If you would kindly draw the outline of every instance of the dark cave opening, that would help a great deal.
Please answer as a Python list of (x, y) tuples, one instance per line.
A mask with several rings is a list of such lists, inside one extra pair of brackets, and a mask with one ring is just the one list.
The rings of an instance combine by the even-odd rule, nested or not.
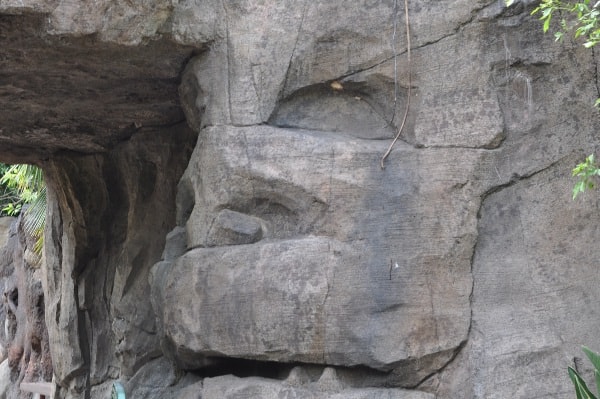
[[(29, 304), (46, 323), (51, 339), (49, 344), (35, 334), (30, 334), (31, 324), (8, 313), (3, 316), (14, 318), (14, 336), (21, 335), (36, 357), (47, 356), (60, 390), (89, 397), (92, 385), (133, 375), (144, 361), (160, 352), (153, 310), (147, 295), (148, 289), (147, 275), (152, 265), (160, 260), (167, 233), (175, 226), (175, 200), (178, 182), (186, 167), (198, 135), (188, 127), (179, 100), (178, 88), (186, 63), (203, 49), (178, 45), (167, 39), (154, 40), (134, 47), (101, 42), (94, 34), (82, 37), (52, 36), (44, 33), (45, 15), (35, 13), (23, 13), (18, 15), (0, 15), (0, 98), (0, 162), (34, 164), (43, 168), (49, 193), (45, 234), (46, 274), (34, 276), (42, 294)], [(18, 362), (14, 362), (12, 396), (19, 397), (18, 384), (24, 377)], [(7, 300), (15, 306), (24, 305), (16, 289), (7, 294)]]

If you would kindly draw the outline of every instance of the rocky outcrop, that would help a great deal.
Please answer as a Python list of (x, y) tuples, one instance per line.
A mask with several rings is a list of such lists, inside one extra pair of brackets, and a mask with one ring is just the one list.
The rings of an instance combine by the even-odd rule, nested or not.
[[(53, 18), (45, 15), (48, 5), (35, 13), (28, 7), (7, 6), (4, 0), (0, 6), (0, 38), (3, 48), (2, 68), (3, 78), (1, 92), (3, 106), (0, 145), (6, 162), (38, 162), (61, 150), (87, 154), (103, 152), (128, 139), (136, 133), (162, 126), (175, 125), (184, 121), (177, 94), (178, 78), (182, 65), (192, 53), (192, 49), (155, 39), (143, 46), (127, 47), (108, 42), (100, 42), (85, 32), (73, 32), (59, 35), (59, 29), (47, 25)], [(68, 21), (73, 16), (60, 14), (56, 15)]]
[(2, 217), (0, 221), (1, 258), (0, 289), (2, 293), (2, 305), (0, 309), (0, 322), (3, 327), (0, 331), (0, 397), (9, 398), (27, 397), (20, 393), (18, 387), (21, 382), (52, 381), (52, 367), (48, 335), (45, 325), (45, 304), (42, 286), (43, 270), (38, 262), (29, 262), (24, 254), (28, 251), (28, 238), (23, 226), (24, 222), (22, 218)]
[(47, 249), (47, 320), (54, 363), (54, 373), (63, 389), (69, 389), (73, 396), (80, 395), (109, 379), (130, 378), (146, 362), (161, 356), (156, 331), (155, 318), (149, 298), (148, 272), (153, 263), (160, 258), (165, 236), (174, 224), (175, 210), (163, 204), (174, 203), (175, 183), (182, 172), (195, 139), (188, 128), (184, 124), (160, 131), (152, 130), (136, 136), (110, 153), (78, 157), (54, 157), (45, 167), (51, 193), (46, 236), (62, 245)]
[[(44, 289), (45, 316), (58, 398), (105, 398), (115, 379), (124, 381), (130, 398), (212, 398), (296, 396), (310, 398), (441, 398), (572, 397), (565, 369), (583, 343), (598, 348), (595, 275), (597, 213), (593, 194), (581, 202), (571, 203), (569, 169), (597, 143), (598, 116), (586, 111), (598, 92), (595, 54), (573, 42), (553, 43), (529, 14), (535, 1), (521, 1), (509, 8), (494, 0), (409, 1), (412, 53), (408, 63), (403, 9), (397, 2), (361, 0), (350, 6), (340, 1), (100, 1), (7, 0), (0, 3), (0, 102), (0, 161), (34, 162), (45, 169), (49, 192)], [(404, 131), (382, 170), (380, 160), (398, 129), (410, 99), (410, 109)]]
[[(217, 356), (344, 366), (366, 366), (375, 370), (394, 371), (405, 386), (414, 385), (450, 359), (467, 337), (470, 320), (469, 298), (472, 282), (469, 263), (474, 242), (476, 210), (468, 211), (461, 200), (471, 187), (460, 179), (460, 171), (447, 172), (435, 166), (442, 156), (438, 150), (419, 156), (419, 162), (434, 175), (426, 187), (400, 163), (393, 163), (382, 173), (377, 160), (387, 143), (352, 139), (330, 133), (283, 130), (270, 127), (226, 128), (207, 128), (180, 185), (194, 190), (195, 204), (180, 203), (181, 210), (194, 205), (186, 225), (188, 251), (166, 268), (151, 284), (164, 295), (162, 310), (165, 335), (174, 346), (204, 357)], [(252, 244), (213, 234), (225, 208), (237, 213), (239, 229), (252, 217), (263, 233)], [(481, 154), (459, 151), (465, 175), (472, 173)], [(417, 162), (412, 148), (403, 144), (396, 151), (404, 163)], [(438, 225), (464, 238), (448, 240), (434, 227)], [(452, 273), (436, 266), (436, 259), (451, 259)], [(435, 239), (436, 248), (412, 240), (424, 236)], [(431, 247), (430, 258), (419, 260), (419, 252)], [(441, 190), (447, 194), (443, 202), (437, 192)]]

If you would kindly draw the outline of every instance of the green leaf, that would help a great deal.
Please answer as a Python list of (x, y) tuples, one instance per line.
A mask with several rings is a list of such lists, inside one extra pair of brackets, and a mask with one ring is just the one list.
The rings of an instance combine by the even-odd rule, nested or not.
[(43, 171), (39, 168), (32, 165), (21, 164), (10, 166), (0, 178), (0, 185), (4, 185), (9, 188), (16, 194), (16, 201), (2, 204), (2, 210), (5, 214), (16, 216), (21, 212), (23, 205), (27, 204), (28, 206), (23, 214), (23, 226), (26, 233), (33, 240), (34, 244), (32, 249), (38, 257), (38, 261), (41, 260), (42, 249), (43, 245), (43, 235), (46, 213), (46, 188), (43, 176)]
[(568, 366), (568, 372), (571, 379), (575, 387), (577, 399), (597, 399), (595, 395), (590, 391), (585, 382), (577, 372), (572, 368)]
[(545, 8), (542, 10), (542, 14), (541, 19), (545, 19), (551, 17), (552, 11), (553, 13), (553, 8)]
[(543, 31), (546, 32), (548, 31), (551, 19), (551, 14), (549, 14), (547, 18), (545, 20), (543, 26)]
[(585, 182), (581, 181), (577, 182), (579, 183), (576, 183), (573, 189), (573, 194), (572, 198), (574, 201), (577, 197), (579, 193), (583, 193), (584, 191)]
[(11, 216), (15, 216), (19, 214), (21, 209), (21, 204), (10, 203), (9, 204), (5, 206), (2, 210), (6, 215)]
[(578, 383), (581, 378), (580, 377), (574, 369), (570, 367), (568, 367), (568, 373), (571, 380), (575, 388), (576, 393), (576, 397), (577, 399), (581, 399), (583, 398), (580, 387)]
[(594, 352), (586, 346), (582, 346), (582, 349), (594, 367), (596, 369), (600, 369), (600, 355)]
[(584, 169), (585, 169), (586, 165), (585, 163), (579, 163), (572, 171), (572, 176), (574, 177), (580, 175)]

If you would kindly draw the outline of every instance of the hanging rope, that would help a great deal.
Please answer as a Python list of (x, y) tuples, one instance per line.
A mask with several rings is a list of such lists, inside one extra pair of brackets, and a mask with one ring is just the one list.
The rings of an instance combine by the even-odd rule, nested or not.
[[(381, 169), (385, 169), (384, 162), (391, 152), (396, 142), (400, 137), (405, 125), (410, 107), (412, 83), (411, 80), (411, 48), (410, 31), (408, 7), (408, 0), (404, 0), (405, 16), (405, 22), (407, 41), (407, 53), (408, 75), (408, 83), (407, 100), (404, 114), (402, 122), (394, 139), (385, 153), (382, 157), (380, 165)], [(395, 44), (396, 28), (397, 25), (395, 21), (394, 24), (393, 43), (394, 59), (395, 98), (394, 100), (394, 115), (395, 113), (395, 104), (397, 100), (397, 56)], [(395, 10), (397, 7), (397, 0), (395, 0)]]

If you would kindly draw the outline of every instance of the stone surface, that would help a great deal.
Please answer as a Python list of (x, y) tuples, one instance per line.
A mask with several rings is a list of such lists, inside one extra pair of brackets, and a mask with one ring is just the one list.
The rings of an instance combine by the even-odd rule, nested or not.
[[(519, 182), (489, 196), (482, 207), (479, 228), (480, 236), (474, 258), (473, 325), (469, 341), (457, 363), (466, 368), (467, 375), (462, 376), (468, 383), (458, 387), (456, 383), (458, 372), (454, 366), (442, 375), (442, 386), (445, 391), (457, 389), (456, 396), (479, 398), (502, 398), (507, 396), (523, 396), (572, 397), (572, 387), (564, 383), (565, 367), (576, 362), (579, 369), (587, 371), (590, 365), (580, 349), (580, 345), (596, 341), (594, 331), (597, 321), (593, 316), (582, 317), (587, 308), (593, 308), (591, 294), (594, 290), (596, 274), (594, 243), (599, 239), (597, 229), (579, 229), (589, 224), (597, 224), (598, 216), (590, 206), (596, 199), (587, 198), (576, 205), (572, 202), (567, 171), (574, 159), (568, 158), (555, 169), (545, 171), (525, 181)], [(505, 384), (517, 375), (528, 376), (535, 374), (535, 378), (527, 378), (527, 384)], [(564, 239), (570, 236), (579, 241), (576, 247)], [(558, 214), (554, 209), (564, 209)]]
[(242, 379), (232, 376), (224, 376), (205, 379), (201, 396), (184, 396), (177, 399), (191, 398), (214, 399), (246, 398), (267, 399), (279, 397), (299, 397), (309, 399), (378, 399), (382, 398), (389, 399), (434, 399), (434, 395), (422, 392), (399, 389), (380, 389), (374, 388), (352, 389), (339, 388), (335, 389), (321, 389), (317, 386), (309, 385), (302, 387), (292, 387), (278, 381), (259, 378), (255, 377)]
[(3, 0), (0, 10), (3, 14), (20, 14), (33, 12), (47, 15), (44, 24), (44, 28), (49, 34), (56, 35), (88, 36), (94, 34), (99, 36), (101, 40), (130, 45), (141, 44), (144, 40), (155, 37), (171, 14), (172, 8), (171, 2), (162, 0), (140, 1), (125, 3), (113, 0), (104, 0), (92, 3), (49, 0)]
[(260, 219), (242, 213), (225, 209), (220, 211), (211, 224), (206, 241), (206, 246), (223, 245), (236, 245), (253, 243), (260, 240), (263, 236), (263, 227)]
[[(43, 166), (50, 189), (45, 268), (41, 269), (49, 340), (59, 398), (105, 397), (113, 380), (123, 380), (134, 397), (270, 397), (281, 395), (321, 398), (440, 398), (573, 397), (565, 366), (580, 356), (579, 343), (598, 349), (596, 301), (597, 208), (594, 194), (571, 203), (569, 169), (597, 146), (598, 116), (587, 111), (599, 91), (594, 53), (569, 40), (556, 44), (530, 13), (537, 1), (524, 0), (507, 9), (501, 0), (409, 1), (412, 52), (408, 63), (402, 3), (394, 1), (249, 1), (245, 0), (113, 1), (3, 0), (0, 9), (0, 161), (33, 162)], [(379, 163), (411, 102), (405, 129), (382, 170)], [(589, 376), (584, 361), (575, 362)]]
[(163, 357), (161, 357), (147, 362), (144, 366), (140, 368), (124, 387), (128, 398), (137, 399), (150, 399), (175, 398), (180, 396), (180, 392), (189, 386), (193, 386), (200, 378), (189, 374), (185, 375), (175, 368), (173, 364)]
[[(196, 201), (187, 224), (188, 248), (208, 246), (204, 238), (223, 208), (243, 212), (269, 226), (263, 240), (255, 244), (230, 247), (227, 239), (214, 249), (197, 248), (175, 261), (165, 280), (153, 282), (165, 297), (162, 311), (165, 333), (175, 346), (206, 356), (225, 356), (282, 361), (297, 361), (351, 366), (362, 365), (381, 370), (396, 370), (405, 385), (414, 384), (450, 359), (466, 337), (470, 321), (469, 297), (472, 284), (469, 264), (475, 237), (476, 203), (469, 209), (462, 200), (476, 188), (459, 179), (474, 170), (482, 153), (458, 150), (452, 155), (461, 157), (463, 170), (447, 168), (441, 150), (428, 150), (416, 155), (411, 147), (399, 145), (394, 159), (402, 160), (381, 172), (377, 157), (384, 151), (385, 143), (347, 138), (332, 133), (276, 129), (269, 127), (227, 128), (206, 128), (182, 181), (196, 189)], [(425, 187), (409, 170), (411, 162), (417, 162), (434, 176)], [(435, 266), (443, 259), (450, 270)], [(428, 251), (428, 258), (419, 258), (420, 251)], [(438, 192), (446, 193), (442, 202)]]
[(52, 381), (52, 360), (50, 354), (48, 334), (45, 325), (45, 304), (42, 283), (43, 278), (39, 265), (29, 264), (24, 256), (28, 250), (28, 240), (23, 229), (23, 218), (3, 218), (2, 223), (4, 227), (11, 221), (8, 231), (5, 227), (1, 232), (5, 245), (0, 248), (0, 286), (2, 297), (2, 305), (0, 311), (0, 323), (3, 327), (0, 331), (0, 344), (2, 351), (2, 376), (0, 386), (5, 398), (24, 398), (29, 396), (20, 392), (18, 388), (21, 382)]
[(46, 319), (54, 362), (54, 373), (60, 388), (59, 397), (77, 397), (108, 380), (131, 378), (143, 365), (161, 355), (154, 316), (149, 298), (148, 272), (150, 268), (160, 257), (164, 247), (165, 237), (175, 224), (175, 207), (162, 208), (165, 203), (174, 204), (175, 188), (196, 138), (184, 124), (167, 129), (151, 130), (135, 136), (124, 145), (106, 154), (89, 155), (73, 158), (67, 156), (54, 158), (45, 165), (50, 195), (46, 229), (47, 243), (58, 242), (60, 246), (46, 245), (47, 268), (46, 289), (48, 298)]
[(162, 255), (162, 259), (171, 260), (184, 254), (187, 250), (187, 246), (186, 231), (184, 227), (176, 226), (172, 231), (167, 234), (166, 239), (165, 248)]
[[(101, 42), (88, 35), (94, 32), (77, 31), (67, 36), (56, 36), (67, 27), (55, 30), (45, 24), (56, 17), (72, 24), (77, 23), (77, 15), (64, 14), (66, 8), (76, 8), (74, 2), (61, 2), (61, 7), (53, 6), (55, 13), (44, 18), (43, 14), (26, 12), (15, 14), (0, 13), (0, 42), (4, 55), (1, 60), (0, 93), (2, 99), (0, 137), (0, 147), (5, 154), (4, 161), (39, 161), (50, 154), (65, 150), (87, 153), (102, 152), (128, 139), (136, 132), (161, 125), (172, 125), (185, 120), (178, 103), (177, 89), (181, 65), (193, 50), (159, 40), (154, 40), (136, 47), (124, 47), (112, 42)], [(94, 17), (93, 9), (103, 18), (106, 14), (103, 8), (94, 8), (83, 2), (77, 14), (83, 17)], [(121, 2), (103, 2), (113, 3), (112, 11), (118, 13)]]
[(0, 363), (0, 399), (7, 399), (9, 398), (8, 394), (10, 389), (14, 385), (11, 380), (10, 376), (11, 374), (7, 358)]
[(0, 220), (0, 248), (2, 248), (6, 246), (8, 242), (8, 240), (10, 236), (10, 227), (12, 223), (16, 220), (12, 217), (1, 217)]

